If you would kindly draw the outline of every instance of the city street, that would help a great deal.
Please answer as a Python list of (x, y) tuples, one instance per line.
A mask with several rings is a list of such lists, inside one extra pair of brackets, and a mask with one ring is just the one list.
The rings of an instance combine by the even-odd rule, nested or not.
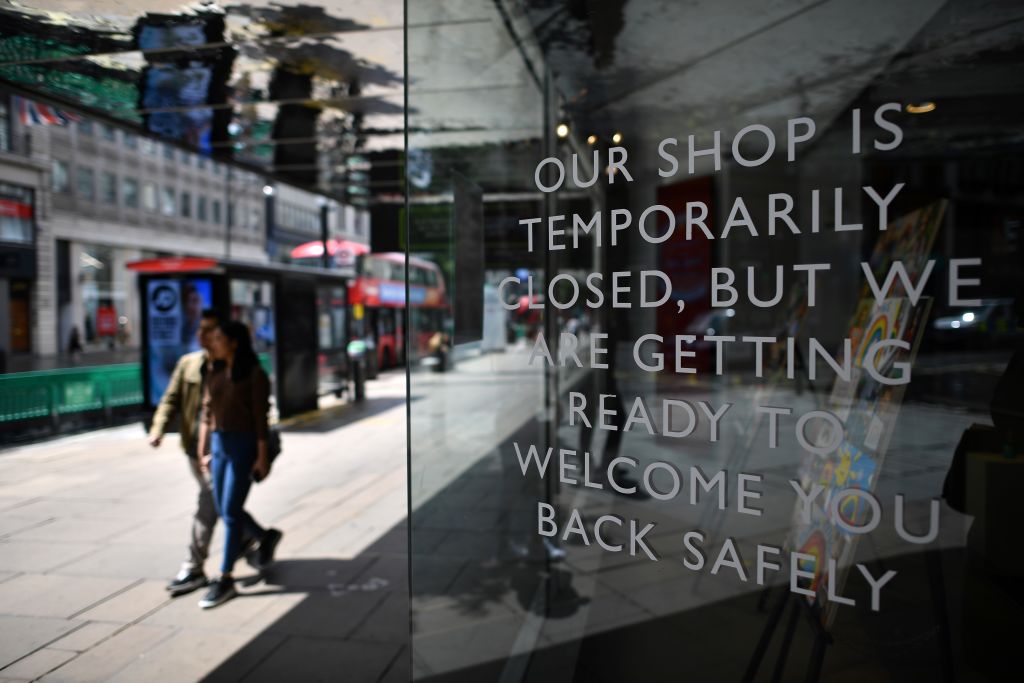
[[(283, 530), (276, 563), (262, 578), (241, 561), (236, 569), (240, 596), (215, 610), (198, 609), (199, 591), (171, 600), (164, 587), (185, 558), (196, 487), (174, 434), (157, 450), (149, 448), (139, 423), (0, 451), (0, 681), (196, 681), (346, 680), (351, 682), (408, 681), (405, 373), (396, 369), (369, 383), (365, 404), (337, 403), (314, 415), (295, 418), (285, 426), (282, 453), (268, 482), (254, 487), (246, 507), (261, 524)], [(223, 540), (219, 524), (205, 572), (216, 576)]]

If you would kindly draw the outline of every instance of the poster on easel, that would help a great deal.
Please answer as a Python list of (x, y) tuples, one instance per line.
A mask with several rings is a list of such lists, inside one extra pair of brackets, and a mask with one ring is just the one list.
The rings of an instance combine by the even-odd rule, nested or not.
[[(876, 489), (907, 385), (882, 383), (877, 377), (899, 376), (900, 368), (910, 368), (915, 358), (933, 301), (925, 296), (914, 301), (898, 280), (884, 299), (876, 300), (867, 281), (846, 335), (852, 355), (850, 379), (836, 378), (825, 407), (838, 417), (844, 428), (837, 449), (825, 455), (805, 453), (799, 469), (799, 481), (806, 494), (817, 484), (824, 488), (806, 510), (797, 502), (787, 547), (811, 557), (800, 569), (814, 574), (801, 587), (814, 592), (807, 601), (819, 608), (823, 624), (827, 629), (834, 621), (837, 604), (827, 599), (830, 586), (838, 596), (852, 565), (859, 535), (850, 532), (848, 527), (862, 527), (873, 514), (865, 498), (849, 493), (833, 504), (834, 497), (844, 490), (859, 489), (872, 494)], [(892, 264), (901, 261), (912, 283), (917, 283), (924, 271), (945, 210), (945, 200), (921, 208), (889, 224), (868, 261), (877, 283), (883, 282)], [(889, 346), (869, 357), (869, 349), (886, 339), (904, 341), (903, 347)], [(825, 443), (835, 436), (822, 432), (818, 443)]]

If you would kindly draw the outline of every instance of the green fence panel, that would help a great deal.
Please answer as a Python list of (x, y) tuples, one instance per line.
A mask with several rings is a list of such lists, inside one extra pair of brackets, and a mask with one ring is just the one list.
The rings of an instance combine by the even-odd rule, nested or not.
[[(141, 367), (139, 363), (122, 364), (4, 374), (0, 376), (0, 423), (42, 418), (92, 411), (138, 406), (144, 403)], [(258, 355), (262, 367), (270, 374), (272, 370), (272, 359), (270, 353), (263, 353)]]
[(0, 423), (116, 408), (130, 407), (143, 404), (141, 366), (137, 363), (49, 370), (0, 375)]

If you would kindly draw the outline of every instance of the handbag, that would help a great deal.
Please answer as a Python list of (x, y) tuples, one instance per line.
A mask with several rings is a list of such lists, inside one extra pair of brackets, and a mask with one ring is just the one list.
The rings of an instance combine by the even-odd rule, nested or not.
[(272, 464), (274, 460), (282, 451), (280, 429), (275, 425), (269, 427), (268, 432), (268, 458)]
[[(267, 441), (267, 452), (269, 465), (268, 472), (272, 467), (275, 460), (282, 451), (280, 429), (275, 425), (271, 425), (268, 430)], [(262, 478), (253, 473), (253, 480), (257, 483), (262, 482)]]

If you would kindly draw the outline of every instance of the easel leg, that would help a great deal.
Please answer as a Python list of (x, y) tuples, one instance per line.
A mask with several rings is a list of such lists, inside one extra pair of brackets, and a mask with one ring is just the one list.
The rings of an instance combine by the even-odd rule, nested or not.
[(776, 663), (772, 678), (772, 683), (777, 683), (782, 680), (786, 663), (800, 614), (800, 605), (794, 602), (786, 627), (782, 644)]
[(808, 667), (806, 679), (807, 683), (815, 683), (819, 680), (828, 643), (829, 637), (822, 628), (816, 635), (813, 651)]
[[(754, 680), (766, 653), (772, 637), (791, 595), (787, 590), (781, 588), (779, 599), (769, 614), (760, 638), (742, 680), (748, 683)], [(766, 596), (769, 589), (766, 589), (761, 598), (762, 603), (767, 600)]]
[(954, 664), (952, 656), (952, 642), (949, 625), (949, 618), (946, 601), (946, 593), (941, 550), (926, 551), (926, 558), (932, 597), (932, 603), (939, 630), (939, 657), (942, 669), (941, 680), (950, 682), (954, 680)]

